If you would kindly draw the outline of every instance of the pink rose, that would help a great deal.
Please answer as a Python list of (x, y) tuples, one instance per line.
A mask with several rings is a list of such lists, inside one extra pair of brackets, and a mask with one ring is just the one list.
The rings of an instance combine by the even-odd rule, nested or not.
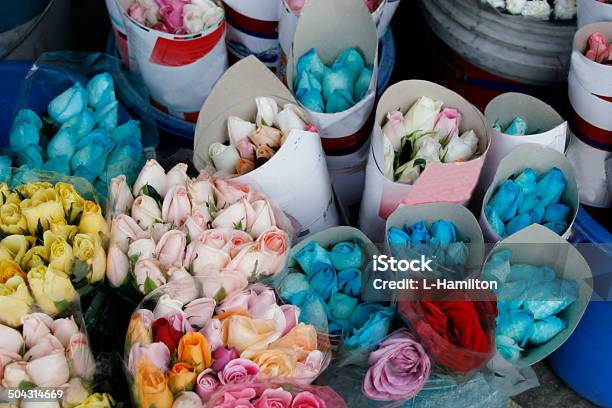
[(163, 294), (158, 300), (153, 311), (153, 319), (157, 320), (161, 318), (167, 318), (170, 316), (178, 314), (183, 314), (183, 303), (169, 294)]
[(255, 213), (254, 219), (248, 231), (256, 239), (263, 233), (270, 228), (276, 225), (275, 217), (272, 208), (267, 200), (259, 200), (252, 203), (252, 207)]
[(187, 173), (188, 168), (187, 164), (183, 163), (178, 163), (171, 169), (167, 172), (166, 177), (166, 183), (168, 190), (173, 187), (181, 185), (183, 186), (187, 186), (187, 184), (190, 179)]
[(148, 277), (150, 283), (154, 286), (153, 289), (166, 284), (166, 279), (156, 261), (149, 259), (141, 259), (135, 264), (134, 273), (139, 290), (144, 294), (148, 294), (150, 292), (145, 289), (145, 283)]
[(250, 404), (248, 406), (252, 406), (249, 401), (256, 397), (257, 393), (253, 385), (242, 383), (240, 384), (233, 384), (223, 387), (223, 395), (222, 395), (211, 402), (211, 406), (232, 408), (239, 406), (233, 404)]
[(231, 259), (229, 254), (231, 246), (230, 237), (227, 229), (218, 229), (214, 230), (208, 230), (203, 232), (196, 241), (190, 243), (187, 248), (187, 252), (185, 260), (185, 264), (191, 266), (195, 275), (199, 275), (203, 273), (205, 269), (210, 268), (219, 270), (227, 265)]
[(159, 12), (164, 23), (170, 33), (177, 34), (182, 34), (183, 20), (183, 9), (185, 4), (187, 4), (188, 0), (155, 0), (159, 6)]
[(326, 408), (326, 404), (321, 398), (316, 395), (312, 393), (307, 391), (303, 391), (295, 396), (291, 405), (291, 408)]
[(387, 114), (387, 120), (385, 124), (382, 128), (383, 134), (389, 141), (393, 147), (396, 151), (400, 149), (402, 140), (407, 134), (407, 132), (404, 123), (404, 118), (403, 114), (399, 111), (392, 111)]
[(430, 360), (422, 346), (412, 336), (406, 329), (401, 329), (389, 335), (380, 345), (378, 349), (370, 354), (368, 362), (370, 366), (363, 381), (362, 388), (365, 395), (370, 399), (384, 401), (402, 400), (411, 398), (418, 394), (428, 379), (430, 370)]
[(317, 129), (316, 125), (312, 124), (307, 124), (304, 129), (304, 131), (315, 133), (318, 133), (318, 129)]
[(271, 388), (266, 389), (261, 395), (254, 403), (254, 408), (288, 408), (291, 406), (291, 402), (293, 398), (292, 394), (281, 387), (275, 389)]
[(253, 242), (252, 236), (245, 231), (232, 229), (229, 233), (230, 235), (230, 240), (232, 245), (230, 251), (230, 255), (233, 259), (240, 251), (243, 247)]
[(282, 334), (283, 336), (289, 332), (292, 328), (296, 326), (299, 320), (300, 311), (299, 307), (292, 305), (287, 304), (280, 306), (280, 308), (284, 315), (286, 324), (285, 328)]
[(209, 222), (211, 222), (211, 218), (208, 210), (201, 208), (193, 211), (191, 215), (187, 218), (184, 225), (187, 229), (191, 241), (196, 241), (203, 232), (208, 229)]
[(206, 268), (195, 275), (195, 278), (199, 281), (202, 286), (204, 296), (219, 300), (225, 297), (243, 289), (248, 286), (248, 281), (242, 272), (225, 268), (219, 270), (212, 268)]
[(187, 189), (184, 185), (176, 185), (168, 190), (163, 202), (162, 209), (162, 218), (165, 223), (171, 223), (178, 226), (182, 226), (191, 213), (192, 209), (191, 202)]
[(254, 144), (247, 138), (243, 138), (237, 143), (236, 147), (238, 151), (241, 158), (244, 159), (249, 160), (253, 162), (255, 161), (255, 152), (256, 148)]
[(155, 199), (149, 196), (141, 195), (134, 200), (131, 211), (131, 215), (138, 225), (143, 229), (147, 229), (156, 223), (161, 222), (162, 217), (162, 213)]
[(203, 328), (209, 322), (213, 315), (216, 303), (215, 300), (208, 298), (200, 298), (192, 301), (186, 304), (184, 308), (184, 312), (187, 319), (191, 324), (197, 327)]
[(251, 290), (247, 289), (235, 293), (226, 297), (221, 303), (217, 306), (216, 313), (220, 315), (230, 310), (237, 309), (243, 310), (248, 312), (249, 308), (249, 302), (251, 295)]
[(303, 7), (305, 2), (305, 0), (285, 0), (290, 9), (296, 13), (299, 13)]
[(214, 181), (216, 200), (216, 205), (218, 209), (223, 209), (243, 199), (249, 200), (252, 194), (249, 186), (238, 183), (225, 180), (218, 179)]
[(157, 244), (155, 251), (158, 260), (164, 267), (169, 268), (173, 266), (182, 266), (185, 255), (186, 243), (186, 237), (184, 233), (178, 230), (170, 230), (163, 235)]
[(168, 278), (168, 282), (173, 283), (168, 287), (172, 292), (172, 296), (184, 304), (196, 299), (199, 295), (199, 290), (196, 282), (191, 274), (182, 266), (168, 268), (166, 272)]
[(169, 324), (174, 330), (186, 333), (189, 332), (193, 332), (194, 330), (190, 323), (183, 314), (179, 313), (166, 316), (164, 317), (167, 319)]
[(454, 137), (457, 137), (459, 133), (459, 129), (461, 121), (461, 113), (457, 109), (451, 108), (444, 108), (438, 115), (434, 128), (438, 133), (436, 137), (437, 140), (442, 140), (444, 139), (449, 140)]
[(51, 326), (52, 331), (54, 336), (61, 342), (64, 347), (68, 347), (71, 337), (76, 334), (80, 332), (80, 331), (73, 317), (72, 316), (68, 318), (62, 318), (54, 320)]
[(196, 380), (195, 388), (195, 392), (204, 400), (209, 398), (212, 393), (216, 390), (219, 385), (219, 382), (211, 369), (206, 369), (199, 374)]
[(134, 196), (140, 195), (142, 188), (147, 185), (153, 187), (160, 196), (164, 197), (168, 189), (167, 187), (166, 174), (162, 166), (154, 159), (149, 159), (145, 164), (141, 170), (134, 184), (132, 189)]
[(70, 373), (69, 364), (64, 353), (54, 353), (48, 355), (42, 356), (28, 362), (26, 366), (26, 371), (33, 383), (40, 387), (58, 387), (66, 383), (70, 377)]
[(145, 231), (141, 228), (134, 219), (129, 216), (124, 214), (120, 214), (114, 218), (111, 223), (111, 242), (118, 247), (125, 253), (127, 253), (130, 241), (139, 238), (144, 238), (146, 235)]
[(22, 316), (21, 320), (23, 325), (22, 332), (26, 347), (27, 348), (31, 348), (44, 336), (51, 332), (51, 327), (53, 323), (53, 319), (47, 315), (42, 313), (34, 313), (32, 314)]
[(108, 279), (113, 287), (119, 287), (124, 283), (128, 275), (130, 266), (128, 256), (114, 243), (110, 245), (107, 254), (107, 268), (106, 275)]
[(151, 238), (142, 238), (132, 241), (128, 248), (127, 255), (129, 258), (136, 257), (137, 260), (144, 259), (149, 259), (154, 258), (155, 254), (156, 245), (155, 241)]
[[(214, 194), (214, 186), (209, 177), (208, 179), (191, 182), (187, 184), (188, 189), (192, 202), (193, 206), (206, 206), (210, 203), (215, 203)], [(207, 175), (209, 173), (203, 173)]]
[(325, 356), (321, 351), (317, 350), (311, 351), (303, 362), (298, 362), (296, 366), (296, 373), (295, 377), (297, 381), (305, 383), (311, 383), (320, 373), (323, 368), (323, 365), (325, 361)]
[(164, 373), (168, 370), (171, 359), (171, 354), (166, 344), (160, 342), (156, 342), (142, 347), (139, 343), (133, 344), (128, 357), (128, 369), (130, 373), (135, 374), (136, 364), (140, 358), (147, 359)]
[(143, 25), (145, 25), (145, 10), (142, 6), (137, 3), (133, 3), (130, 7), (128, 13), (129, 16), (139, 23)]
[(134, 199), (130, 188), (127, 184), (125, 175), (121, 175), (112, 179), (110, 183), (109, 194), (109, 198), (111, 205), (111, 211), (115, 214), (126, 214), (132, 206)]
[(237, 229), (247, 231), (249, 231), (255, 221), (256, 215), (255, 211), (251, 204), (245, 199), (243, 199), (218, 212), (212, 223), (212, 228), (220, 228)]
[[(218, 347), (212, 352), (213, 364), (211, 367), (213, 371), (218, 372), (223, 371), (226, 366), (233, 360), (238, 359), (239, 355), (238, 351), (234, 348)], [(220, 375), (221, 383), (225, 384), (224, 380)]]
[(224, 344), (222, 337), (222, 324), (220, 320), (216, 319), (210, 319), (201, 331), (199, 332), (204, 335), (208, 342), (210, 347), (213, 351), (220, 347), (222, 347)]
[[(96, 369), (96, 362), (89, 346), (88, 340), (86, 335), (80, 332), (75, 334), (71, 337), (66, 351), (66, 355), (68, 359), (71, 375), (78, 377), (86, 381), (92, 380)], [(67, 380), (60, 383), (64, 384)]]
[(227, 266), (227, 268), (238, 272), (247, 280), (257, 279), (261, 276), (265, 276), (272, 275), (278, 272), (279, 259), (275, 256), (263, 253), (259, 243), (254, 243), (245, 246)]
[(54, 336), (50, 334), (45, 334), (47, 335), (42, 336), (34, 346), (30, 347), (24, 356), (24, 361), (29, 361), (37, 359), (51, 354), (58, 353), (63, 353), (66, 347)]

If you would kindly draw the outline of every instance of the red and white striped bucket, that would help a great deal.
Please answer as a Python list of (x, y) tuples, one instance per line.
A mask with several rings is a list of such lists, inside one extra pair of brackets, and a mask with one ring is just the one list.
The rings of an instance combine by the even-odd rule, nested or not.
[(265, 65), (274, 70), (278, 63), (279, 48), (278, 23), (279, 0), (224, 0), (227, 24), (227, 46), (231, 64), (250, 55), (254, 55)]
[(115, 39), (115, 43), (118, 54), (125, 65), (129, 67), (128, 46), (126, 30), (123, 17), (123, 12), (121, 8), (117, 3), (116, 0), (105, 0), (106, 5), (109, 15), (112, 27), (113, 34)]
[(612, 22), (602, 22), (587, 25), (580, 29), (575, 36), (568, 82), (569, 99), (571, 107), (569, 122), (570, 128), (573, 134), (571, 142), (566, 154), (575, 169), (580, 193), (580, 202), (591, 206), (606, 208), (612, 207), (612, 192), (609, 187), (611, 180), (608, 179), (609, 169), (612, 165), (612, 66), (602, 64), (589, 60), (584, 56), (589, 36), (596, 32), (600, 32), (609, 39), (612, 38)]

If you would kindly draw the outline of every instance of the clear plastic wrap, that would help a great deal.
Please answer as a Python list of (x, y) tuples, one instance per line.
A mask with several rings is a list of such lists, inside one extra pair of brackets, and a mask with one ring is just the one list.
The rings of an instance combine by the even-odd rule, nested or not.
[(187, 163), (179, 161), (187, 152), (181, 151), (162, 159), (163, 166), (154, 159), (148, 160), (132, 186), (123, 175), (111, 180), (107, 214), (111, 221), (111, 241), (109, 250), (107, 276), (113, 287), (135, 286), (140, 293), (147, 294), (166, 283), (187, 276), (197, 276), (204, 284), (207, 296), (219, 300), (246, 287), (250, 283), (264, 279), (285, 270), (293, 231), (289, 220), (267, 197), (248, 185), (211, 175), (204, 170), (197, 175)]
[[(209, 297), (197, 277), (167, 283), (147, 296), (133, 313), (127, 332), (125, 347), (125, 361), (135, 407), (170, 406), (180, 392), (194, 390), (202, 401), (208, 400), (217, 388), (229, 384), (241, 384), (252, 376), (269, 380), (289, 381), (304, 384), (312, 382), (327, 366), (332, 358), (328, 336), (316, 331), (315, 326), (298, 323), (299, 309), (289, 305), (279, 305), (273, 289), (262, 284), (255, 284), (219, 302)], [(154, 379), (153, 391), (142, 383), (150, 378)]]
[(127, 100), (114, 79), (119, 75), (130, 75), (130, 80), (145, 100), (149, 100), (136, 75), (127, 73), (118, 59), (99, 53), (51, 52), (43, 54), (32, 66), (21, 86), (14, 114), (13, 126), (8, 138), (9, 146), (2, 149), (2, 154), (9, 156), (15, 166), (27, 165), (36, 168), (87, 178), (94, 186), (102, 200), (106, 197), (107, 178), (122, 173), (138, 173), (144, 148), (155, 148), (159, 140), (151, 108), (138, 108), (135, 112), (129, 111), (123, 101)]

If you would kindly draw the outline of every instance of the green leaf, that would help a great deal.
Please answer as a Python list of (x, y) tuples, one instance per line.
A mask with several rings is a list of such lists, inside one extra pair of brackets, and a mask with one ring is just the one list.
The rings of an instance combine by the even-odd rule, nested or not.
[(257, 273), (256, 275), (259, 260), (256, 260), (253, 270), (250, 275), (249, 279), (249, 283), (253, 283), (255, 282), (257, 278)]
[(215, 203), (213, 200), (209, 199), (209, 200), (207, 203), (208, 210), (210, 215), (212, 216), (214, 213), (218, 212), (218, 208), (217, 208)]
[(148, 294), (155, 290), (157, 287), (157, 286), (152, 279), (151, 279), (147, 276), (144, 283), (144, 290), (145, 294)]
[(426, 165), (426, 160), (422, 158), (417, 158), (419, 159), (415, 159), (414, 164), (415, 168), (416, 166), (425, 167)]
[(139, 256), (140, 255), (136, 254), (129, 257), (129, 259), (130, 271), (133, 272), (135, 268), (135, 264), (138, 262)]
[(79, 294), (80, 298), (82, 298), (88, 295), (94, 291), (94, 287), (92, 284), (86, 283), (86, 284), (78, 288), (77, 289), (77, 293)]
[(220, 302), (221, 301), (227, 296), (227, 293), (224, 287), (221, 287), (217, 292), (214, 297), (214, 299), (216, 302)]
[(241, 219), (238, 223), (234, 223), (234, 229), (239, 230), (245, 231), (245, 229), (243, 225), (243, 219)]
[(19, 390), (21, 390), (25, 391), (34, 389), (37, 387), (36, 384), (33, 383), (29, 381), (24, 381), (21, 381), (18, 386)]
[(60, 313), (67, 309), (70, 303), (66, 300), (63, 300), (59, 301), (55, 301), (54, 303), (57, 309), (58, 309), (58, 313)]
[(71, 271), (74, 278), (73, 280), (77, 282), (87, 279), (88, 274), (89, 276), (90, 269), (89, 265), (85, 262), (78, 259), (75, 259), (72, 264)]
[(163, 200), (161, 196), (156, 190), (155, 188), (145, 183), (140, 192), (152, 198), (157, 202), (160, 207), (162, 206)]
[(263, 117), (262, 116), (261, 121), (262, 125), (265, 126), (269, 126)]

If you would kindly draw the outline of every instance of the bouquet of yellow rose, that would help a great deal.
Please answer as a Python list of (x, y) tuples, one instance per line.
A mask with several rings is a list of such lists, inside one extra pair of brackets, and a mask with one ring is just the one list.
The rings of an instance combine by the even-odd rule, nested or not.
[(299, 323), (300, 308), (292, 305), (279, 305), (274, 290), (262, 284), (253, 284), (218, 303), (189, 282), (174, 281), (158, 289), (146, 297), (132, 316), (127, 333), (125, 348), (128, 376), (132, 382), (132, 394), (136, 407), (170, 408), (185, 399), (194, 400), (193, 391), (199, 396), (192, 404), (183, 406), (197, 407), (210, 398), (217, 388), (227, 384), (240, 384), (252, 378), (281, 379), (306, 384), (313, 382), (327, 366), (331, 358), (329, 339), (316, 331), (313, 325)]
[[(106, 255), (103, 245), (103, 237), (109, 230), (97, 202), (86, 199), (71, 183), (40, 181), (18, 185), (13, 188), (4, 183), (0, 185), (0, 323), (13, 327), (20, 327), (22, 317), (38, 309), (51, 317), (64, 311), (72, 301), (91, 292), (95, 283), (102, 281), (106, 268)], [(52, 180), (52, 176), (41, 175), (40, 179)]]

